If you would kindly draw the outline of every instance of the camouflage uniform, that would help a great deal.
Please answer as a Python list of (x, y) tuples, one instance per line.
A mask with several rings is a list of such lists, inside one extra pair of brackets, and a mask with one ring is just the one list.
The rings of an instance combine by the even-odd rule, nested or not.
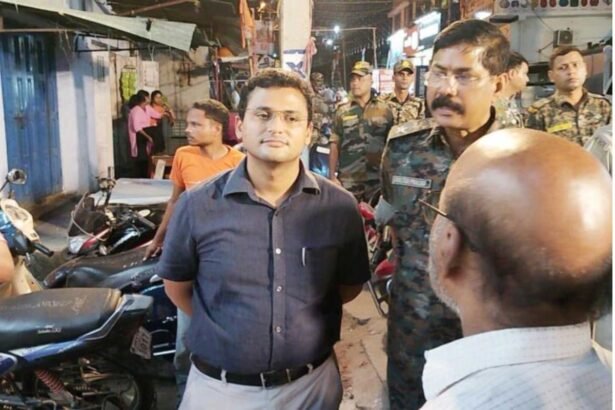
[(310, 146), (311, 146), (317, 143), (326, 143), (326, 141), (321, 141), (322, 137), (329, 138), (323, 131), (326, 126), (332, 124), (332, 114), (331, 105), (326, 100), (323, 92), (319, 93), (315, 93), (312, 100), (313, 108), (313, 132)]
[(527, 127), (543, 131), (563, 137), (573, 142), (583, 145), (590, 139), (598, 127), (609, 124), (611, 119), (611, 103), (604, 97), (584, 91), (583, 96), (577, 108), (574, 107), (556, 92), (553, 96), (539, 100), (528, 108), (528, 114)]
[(496, 110), (496, 118), (501, 128), (524, 128), (524, 119), (521, 111), (518, 107), (514, 99), (504, 98), (498, 98), (495, 103), (494, 106)]
[(383, 98), (389, 105), (393, 113), (393, 117), (395, 120), (395, 125), (414, 120), (425, 118), (425, 101), (420, 98), (412, 97), (410, 94), (403, 103), (398, 100), (394, 92), (386, 95)]
[(387, 136), (393, 124), (393, 116), (388, 104), (378, 97), (372, 97), (363, 109), (357, 102), (352, 101), (338, 109), (334, 122), (333, 132), (329, 140), (337, 143), (339, 148), (339, 157), (338, 178), (344, 187), (355, 195), (359, 199), (369, 200), (380, 186), (379, 173), (381, 157), (386, 141)]
[[(461, 337), (460, 320), (435, 295), (430, 285), (428, 271), (428, 246), (430, 223), (418, 201), (422, 199), (437, 206), (442, 189), (455, 158), (445, 139), (444, 131), (431, 119), (423, 119), (402, 124), (392, 129), (383, 155), (381, 171), (383, 199), (391, 205), (393, 211), (388, 220), (397, 240), (395, 252), (397, 258), (396, 271), (393, 277), (388, 325), (388, 370), (387, 379), (391, 409), (418, 409), (424, 402), (421, 379), (424, 362), (424, 352), (435, 347)], [(493, 113), (489, 132), (498, 128)]]

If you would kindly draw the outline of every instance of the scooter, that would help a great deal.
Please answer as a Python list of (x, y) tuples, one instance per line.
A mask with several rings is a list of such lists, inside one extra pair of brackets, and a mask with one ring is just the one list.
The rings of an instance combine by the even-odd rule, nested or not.
[(30, 272), (28, 265), (32, 255), (36, 250), (51, 258), (53, 252), (41, 243), (38, 235), (34, 229), (33, 219), (31, 214), (20, 206), (13, 198), (13, 184), (25, 184), (27, 176), (23, 170), (17, 169), (12, 169), (8, 173), (3, 184), (0, 188), (0, 192), (9, 186), (8, 197), (0, 199), (0, 230), (5, 238), (13, 256), (13, 260), (15, 267), (15, 273), (11, 281), (0, 285), (0, 299), (41, 290), (41, 285)]
[(140, 374), (143, 358), (149, 355), (147, 334), (140, 331), (140, 326), (152, 304), (152, 298), (138, 295), (122, 295), (117, 289), (73, 289), (45, 290), (0, 300), (0, 326), (2, 333), (0, 340), (0, 408), (45, 408), (80, 409), (119, 409), (144, 410), (154, 408), (156, 397), (151, 378)]

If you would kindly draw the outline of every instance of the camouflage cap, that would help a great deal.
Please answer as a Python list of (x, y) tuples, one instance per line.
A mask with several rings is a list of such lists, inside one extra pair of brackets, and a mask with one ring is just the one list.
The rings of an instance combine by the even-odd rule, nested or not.
[(364, 76), (370, 74), (372, 74), (373, 69), (371, 64), (369, 62), (365, 61), (358, 61), (353, 65), (352, 69), (351, 74), (355, 74), (360, 76)]
[(393, 69), (395, 74), (396, 74), (401, 71), (406, 70), (411, 71), (409, 72), (414, 73), (414, 66), (412, 62), (408, 59), (402, 59), (395, 64)]

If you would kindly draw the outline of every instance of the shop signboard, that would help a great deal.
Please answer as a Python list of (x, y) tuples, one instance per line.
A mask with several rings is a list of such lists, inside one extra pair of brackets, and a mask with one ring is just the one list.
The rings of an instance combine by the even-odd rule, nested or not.
[(293, 71), (298, 74), (303, 78), (307, 78), (305, 63), (305, 55), (306, 51), (303, 49), (291, 49), (289, 50), (284, 50), (282, 54), (282, 68), (291, 71)]
[(574, 16), (596, 14), (612, 14), (612, 0), (496, 0), (494, 7), (494, 15), (504, 16), (504, 15), (524, 17), (539, 16), (543, 17), (548, 16)]
[(419, 39), (418, 44), (418, 49), (421, 50), (428, 49), (432, 47), (437, 35), (440, 31), (441, 23), (441, 13), (434, 11), (417, 19), (415, 23), (418, 28)]
[(389, 43), (389, 47), (388, 66), (392, 66), (396, 62), (403, 57), (404, 53), (404, 41), (406, 34), (406, 29), (401, 29), (391, 35), (388, 39)]
[(274, 53), (274, 45), (273, 26), (271, 21), (257, 20), (255, 22), (255, 34), (253, 48), (253, 52), (257, 54), (270, 55)]
[(376, 88), (381, 95), (387, 94), (393, 92), (394, 87), (393, 76), (393, 69), (379, 69), (374, 71), (374, 77), (373, 75), (374, 82), (373, 86)]
[(406, 29), (406, 35), (404, 39), (403, 46), (404, 54), (407, 56), (412, 56), (418, 51), (419, 47), (419, 31), (417, 26), (415, 26)]

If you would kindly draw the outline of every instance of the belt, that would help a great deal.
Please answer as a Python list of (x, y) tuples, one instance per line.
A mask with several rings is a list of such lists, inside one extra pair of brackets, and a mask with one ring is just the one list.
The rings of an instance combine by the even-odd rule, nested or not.
[(191, 358), (194, 365), (200, 372), (210, 377), (229, 383), (250, 386), (262, 386), (263, 388), (283, 385), (294, 381), (311, 372), (322, 364), (330, 357), (331, 353), (327, 354), (309, 364), (289, 369), (275, 370), (253, 374), (246, 374), (230, 373), (204, 362), (193, 355)]

